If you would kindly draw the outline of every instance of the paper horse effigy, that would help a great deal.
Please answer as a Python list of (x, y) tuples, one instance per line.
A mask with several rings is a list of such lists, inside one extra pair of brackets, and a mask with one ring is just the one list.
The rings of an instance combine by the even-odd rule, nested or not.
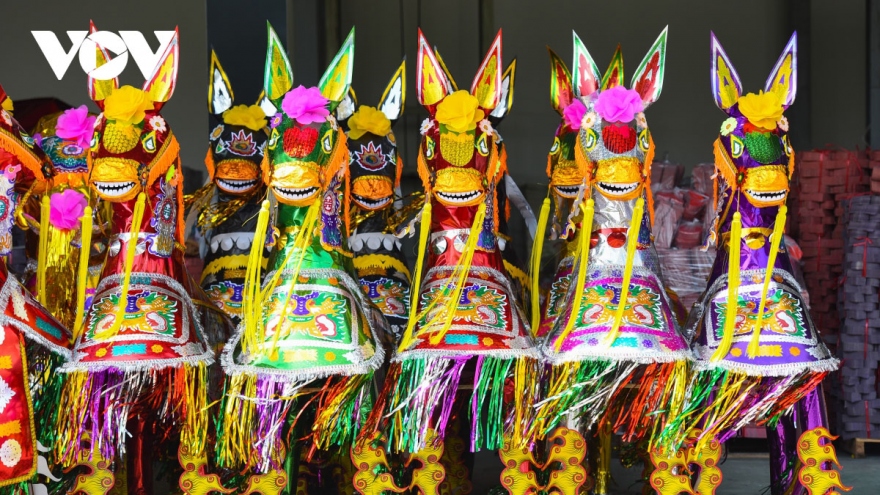
[[(345, 134), (331, 114), (350, 88), (354, 49), (354, 31), (350, 33), (316, 87), (294, 87), (291, 66), (281, 42), (270, 25), (264, 84), (265, 100), (261, 105), (276, 112), (270, 119), (270, 132), (262, 175), (277, 203), (274, 226), (269, 225), (269, 203), (263, 203), (246, 275), (243, 319), (234, 338), (227, 345), (221, 361), (228, 376), (218, 445), (220, 465), (250, 466), (259, 471), (279, 470), (290, 448), (286, 440), (290, 424), (299, 416), (305, 402), (314, 403), (314, 420), (305, 430), (316, 448), (349, 447), (372, 403), (371, 386), (372, 372), (383, 363), (383, 348), (377, 344), (377, 333), (386, 331), (384, 320), (362, 291), (347, 247), (350, 191), (342, 189), (349, 171), (349, 153)], [(262, 287), (259, 278), (260, 256), (269, 230), (277, 234)], [(309, 401), (298, 400), (309, 393), (317, 392)]]
[[(522, 214), (531, 240), (535, 237), (536, 218), (521, 191), (509, 173), (507, 167), (507, 149), (501, 136), (498, 132), (499, 125), (511, 111), (514, 100), (514, 88), (516, 69), (516, 58), (508, 64), (501, 77), (501, 94), (495, 108), (488, 113), (487, 119), (495, 131), (499, 160), (501, 161), (502, 179), (497, 180), (496, 189), (497, 204), (496, 213), (496, 233), (498, 237), (498, 245), (502, 253), (504, 266), (513, 283), (514, 291), (520, 304), (525, 306), (528, 300), (529, 283), (528, 268), (512, 246), (508, 248), (512, 241), (510, 226), (510, 217), (513, 206)], [(435, 46), (434, 53), (443, 71), (450, 93), (458, 91), (458, 86), (445, 64), (439, 52)]]
[[(520, 309), (498, 247), (496, 186), (504, 173), (498, 151), (496, 134), (486, 115), (499, 104), (501, 93), (501, 35), (496, 36), (478, 71), (470, 91), (451, 91), (442, 67), (424, 36), (419, 32), (416, 95), (431, 116), (422, 124), (422, 139), (418, 156), (418, 171), (425, 189), (425, 204), (421, 214), (419, 258), (414, 273), (412, 305), (408, 325), (389, 370), (381, 404), (370, 418), (372, 427), (386, 426), (392, 451), (417, 452), (426, 446), (429, 437), (442, 441), (454, 408), (462, 405), (455, 399), (467, 365), (473, 366), (473, 391), (464, 410), (471, 411), (471, 449), (499, 449), (507, 438), (521, 445), (532, 416), (531, 402), (538, 392), (538, 353), (530, 333), (528, 322)], [(516, 400), (505, 399), (505, 384), (512, 384)]]
[(205, 161), (211, 183), (194, 194), (199, 226), (205, 235), (202, 251), (204, 263), (200, 285), (211, 301), (230, 316), (236, 325), (240, 322), (244, 305), (243, 296), (245, 276), (261, 203), (267, 194), (262, 175), (262, 162), (267, 159), (266, 148), (268, 139), (266, 115), (259, 105), (234, 105), (234, 92), (227, 76), (213, 50), (211, 56), (208, 102), (211, 123), (210, 146)]
[[(103, 112), (96, 124), (89, 155), (90, 184), (100, 201), (108, 204), (111, 212), (106, 265), (88, 313), (75, 338), (73, 356), (65, 366), (56, 451), (65, 467), (75, 464), (82, 458), (95, 459), (99, 455), (114, 471), (125, 459), (127, 442), (132, 444), (133, 465), (150, 468), (152, 447), (144, 432), (156, 428), (168, 435), (179, 435), (182, 448), (195, 453), (204, 453), (208, 426), (208, 367), (214, 360), (212, 347), (229, 336), (228, 319), (210, 304), (195, 304), (192, 295), (199, 292), (183, 266), (183, 182), (177, 138), (159, 112), (174, 92), (179, 61), (178, 37), (176, 33), (142, 89), (118, 85), (118, 80), (89, 80), (89, 94)], [(142, 468), (129, 469), (129, 490), (144, 490), (152, 481)], [(110, 59), (101, 47), (97, 51), (99, 64)]]
[[(583, 429), (596, 424), (610, 431), (622, 431), (625, 441), (652, 440), (682, 404), (690, 351), (680, 332), (663, 280), (651, 235), (652, 214), (649, 178), (654, 146), (643, 110), (658, 99), (664, 79), (667, 30), (663, 31), (638, 67), (632, 79), (632, 90), (623, 87), (623, 61), (619, 46), (606, 73), (601, 78), (592, 57), (575, 34), (574, 39), (575, 63), (571, 80), (560, 63), (554, 59), (553, 103), (565, 116), (551, 150), (551, 192), (559, 206), (555, 217), (558, 236), (568, 238), (567, 253), (559, 264), (541, 325), (543, 351), (553, 370), (539, 410), (536, 434), (541, 437), (568, 420)], [(545, 200), (541, 218), (547, 218), (550, 202)]]
[[(788, 137), (789, 123), (782, 113), (794, 102), (797, 84), (797, 36), (792, 36), (766, 82), (764, 92), (743, 94), (741, 81), (724, 49), (712, 34), (712, 91), (717, 106), (728, 115), (714, 144), (716, 175), (716, 219), (708, 240), (719, 247), (705, 293), (691, 310), (686, 333), (694, 337), (692, 344), (696, 360), (695, 373), (688, 390), (686, 405), (676, 421), (667, 426), (667, 434), (680, 442), (688, 436), (698, 451), (731, 438), (741, 427), (752, 422), (767, 425), (771, 456), (771, 493), (824, 494), (832, 487), (841, 488), (837, 472), (824, 469), (823, 463), (837, 460), (830, 442), (820, 384), (826, 375), (837, 368), (838, 362), (824, 345), (811, 319), (794, 276), (783, 238), (787, 212), (786, 203), (796, 158)], [(810, 459), (796, 470), (804, 453)]]

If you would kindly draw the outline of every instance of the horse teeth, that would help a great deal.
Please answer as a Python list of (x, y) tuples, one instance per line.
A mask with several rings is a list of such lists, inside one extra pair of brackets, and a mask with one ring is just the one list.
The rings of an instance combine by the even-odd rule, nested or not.
[(472, 192), (458, 193), (453, 193), (437, 192), (438, 196), (448, 201), (453, 202), (465, 202), (475, 198), (480, 195), (480, 191), (470, 191)]
[(598, 182), (597, 185), (599, 188), (607, 192), (618, 194), (623, 194), (634, 191), (638, 187), (639, 183), (621, 184), (615, 184), (602, 182)]
[(128, 192), (135, 186), (135, 182), (96, 182), (93, 183), (97, 189), (103, 194), (109, 196), (121, 196)]
[(250, 189), (256, 185), (258, 181), (256, 179), (252, 180), (239, 180), (221, 179), (217, 178), (217, 183), (222, 189), (233, 192), (240, 192), (245, 191)]
[(353, 198), (359, 203), (365, 207), (371, 209), (377, 209), (388, 204), (392, 201), (392, 198), (388, 197), (376, 200), (353, 194)]
[(295, 200), (307, 199), (318, 191), (318, 187), (298, 188), (286, 188), (275, 186), (274, 188), (277, 193), (286, 199)]
[(554, 186), (559, 194), (565, 197), (573, 197), (577, 194), (580, 189), (579, 186)]

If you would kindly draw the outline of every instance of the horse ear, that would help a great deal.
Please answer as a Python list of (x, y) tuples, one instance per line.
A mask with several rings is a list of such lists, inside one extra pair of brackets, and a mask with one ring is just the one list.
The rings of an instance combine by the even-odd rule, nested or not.
[(726, 111), (736, 103), (742, 93), (742, 85), (739, 76), (729, 58), (714, 33), (711, 33), (711, 43), (712, 61), (711, 68), (712, 88), (713, 96), (717, 106), (722, 110)]
[(601, 89), (606, 90), (621, 85), (624, 77), (623, 57), (621, 47), (619, 43), (608, 68), (603, 76)]
[(350, 32), (332, 61), (320, 80), (318, 85), (323, 96), (330, 101), (330, 107), (331, 113), (339, 103), (342, 101), (351, 86), (354, 56), (354, 39), (355, 29), (353, 26)]
[(148, 93), (154, 104), (154, 108), (158, 111), (172, 96), (176, 85), (176, 81), (178, 73), (179, 51), (179, 32), (176, 26), (175, 32), (170, 42), (165, 51), (160, 58), (152, 75), (145, 83), (143, 90)]
[(269, 104), (277, 110), (281, 99), (293, 87), (293, 73), (288, 56), (277, 34), (271, 25), (267, 22), (268, 37), (263, 88), (265, 99), (260, 105), (268, 115), (275, 115), (275, 111), (269, 112)]
[(419, 29), (418, 34), (417, 87), (417, 99), (429, 112), (433, 117), (435, 110), (435, 106), (450, 93), (450, 84), (442, 67), (421, 30)]
[(644, 58), (634, 73), (631, 85), (632, 89), (639, 93), (646, 108), (658, 99), (662, 88), (665, 71), (665, 59), (668, 29), (668, 25), (661, 33), (649, 50)]
[(576, 32), (572, 31), (573, 39), (573, 78), (572, 82), (575, 90), (575, 95), (582, 97), (589, 96), (598, 89), (601, 78), (596, 64)]
[(489, 119), (493, 126), (497, 126), (512, 109), (514, 93), (514, 88), (516, 65), (516, 59), (514, 58), (505, 70), (501, 79), (501, 93), (499, 102), (489, 115)]
[(499, 102), (501, 97), (501, 80), (502, 70), (501, 61), (502, 57), (501, 46), (501, 31), (500, 28), (473, 80), (470, 92), (478, 101), (481, 108), (488, 110), (494, 109)]
[(404, 111), (405, 101), (406, 78), (405, 75), (406, 62), (404, 57), (404, 59), (392, 77), (381, 98), (377, 106), (393, 124), (397, 121)]
[(458, 86), (436, 46), (433, 49), (434, 54), (438, 62), (442, 69), (447, 81), (447, 90), (450, 94), (453, 92), (458, 91)]
[[(89, 95), (103, 111), (103, 100), (115, 89), (119, 87), (119, 81), (118, 77), (107, 80), (101, 80), (95, 79), (89, 75), (88, 80)], [(110, 60), (109, 53), (105, 50), (95, 43), (96, 49), (96, 67), (100, 67)], [(93, 21), (90, 21), (90, 34), (97, 32), (97, 29)]]
[(550, 97), (553, 108), (561, 115), (566, 107), (573, 101), (574, 97), (571, 80), (571, 76), (567, 67), (562, 59), (548, 46), (547, 48), (550, 57), (551, 67)]
[(233, 105), (234, 95), (232, 88), (227, 75), (223, 69), (214, 50), (212, 48), (210, 61), (209, 78), (208, 107), (210, 113), (217, 115), (221, 114)]
[(335, 112), (335, 118), (340, 123), (345, 123), (355, 112), (357, 108), (357, 100), (356, 93), (350, 86), (349, 89), (342, 101), (337, 106)]
[(765, 92), (776, 92), (786, 108), (794, 102), (796, 94), (797, 76), (797, 33), (794, 32), (784, 49), (774, 68), (765, 84)]

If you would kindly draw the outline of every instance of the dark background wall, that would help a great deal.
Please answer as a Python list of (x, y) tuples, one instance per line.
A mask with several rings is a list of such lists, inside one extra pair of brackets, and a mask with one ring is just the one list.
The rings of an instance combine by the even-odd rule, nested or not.
[[(52, 30), (66, 43), (65, 30), (86, 29), (91, 18), (101, 30), (143, 30), (153, 49), (157, 44), (150, 31), (181, 28), (181, 64), (177, 91), (163, 112), (181, 140), (184, 166), (191, 170), (190, 188), (201, 183), (207, 130), (206, 95), (208, 53), (213, 45), (230, 76), (239, 103), (252, 103), (261, 89), (267, 20), (271, 21), (291, 52), (296, 84), (314, 85), (351, 26), (357, 26), (354, 87), (362, 103), (375, 104), (402, 56), (409, 58), (407, 112), (395, 128), (407, 165), (407, 175), (413, 178), (419, 124), (426, 116), (414, 96), (416, 32), (418, 26), (439, 49), (460, 86), (467, 88), (497, 28), (504, 29), (504, 64), (516, 55), (518, 63), (514, 108), (500, 128), (509, 146), (511, 171), (521, 185), (545, 182), (546, 153), (559, 118), (549, 106), (547, 44), (570, 64), (572, 28), (581, 36), (602, 71), (606, 68), (617, 42), (623, 47), (627, 80), (665, 24), (670, 26), (667, 69), (662, 97), (647, 113), (659, 155), (689, 166), (711, 159), (711, 144), (723, 119), (709, 92), (709, 32), (713, 29), (729, 53), (748, 91), (759, 90), (794, 27), (802, 34), (798, 100), (789, 112), (795, 145), (802, 149), (829, 144), (846, 147), (865, 146), (868, 116), (869, 18), (866, 0), (742, 0), (738, 2), (695, 0), (632, 0), (613, 2), (590, 0), (214, 0), (44, 0), (36, 10), (30, 3), (2, 0), (3, 29), (0, 33), (0, 81), (13, 99), (55, 95), (75, 105), (87, 102), (85, 77), (75, 60), (62, 81), (57, 81), (29, 31)], [(142, 85), (143, 79), (132, 61), (122, 76), (123, 83)]]

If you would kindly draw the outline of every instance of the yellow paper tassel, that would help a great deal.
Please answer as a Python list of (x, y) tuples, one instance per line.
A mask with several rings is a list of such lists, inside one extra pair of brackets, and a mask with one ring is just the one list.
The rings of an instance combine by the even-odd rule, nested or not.
[(77, 281), (76, 317), (73, 338), (75, 342), (82, 330), (85, 318), (85, 306), (86, 290), (88, 279), (88, 273), (90, 254), (90, 248), (93, 225), (92, 216), (93, 211), (91, 206), (86, 206), (81, 221), (81, 244), (79, 256), (79, 261)]
[(741, 230), (742, 223), (740, 214), (737, 210), (733, 215), (728, 248), (729, 252), (728, 273), (728, 288), (727, 305), (722, 340), (718, 347), (711, 357), (711, 362), (716, 362), (726, 357), (732, 344), (738, 305), (738, 290), (740, 283), (740, 264)]
[(777, 214), (772, 235), (770, 248), (760, 304), (749, 345), (747, 349), (748, 356), (753, 359), (757, 356), (759, 348), (760, 334), (763, 324), (763, 317), (770, 283), (772, 279), (773, 271), (779, 248), (783, 236), (787, 213), (787, 206), (781, 205)]
[[(187, 446), (193, 455), (204, 455), (209, 421), (209, 417), (207, 401), (207, 390), (205, 386), (208, 382), (206, 365), (202, 363), (197, 364), (186, 364), (176, 373), (184, 377), (183, 383), (184, 389), (183, 426), (181, 430), (181, 444)], [(180, 380), (176, 380), (176, 386), (181, 386)]]
[[(461, 257), (453, 273), (455, 277), (455, 283), (453, 291), (446, 300), (445, 308), (444, 312), (438, 313), (445, 315), (445, 319), (443, 327), (439, 331), (434, 333), (430, 339), (431, 345), (438, 345), (449, 329), (453, 322), (466, 279), (469, 273), (473, 257), (476, 250), (476, 245), (484, 223), (487, 206), (485, 202), (480, 204), (475, 217), (470, 232)], [(434, 322), (428, 322), (428, 327)], [(430, 309), (430, 305), (425, 312), (426, 313)], [(448, 283), (443, 285), (448, 288)]]
[(561, 349), (562, 345), (573, 329), (577, 321), (582, 303), (584, 286), (589, 258), (590, 240), (592, 233), (592, 226), (594, 214), (594, 200), (591, 198), (586, 201), (586, 205), (581, 205), (583, 216), (582, 225), (579, 232), (578, 251), (578, 268), (576, 280), (576, 285), (574, 290), (575, 296), (572, 305), (571, 312), (563, 332), (557, 339), (555, 343), (555, 348), (558, 353)]
[(532, 250), (531, 267), (531, 289), (532, 331), (533, 335), (537, 335), (541, 319), (540, 296), (540, 283), (539, 285), (540, 265), (546, 228), (551, 206), (551, 201), (549, 196), (544, 199), (540, 213), (536, 233)]
[(244, 352), (256, 346), (256, 336), (257, 320), (261, 318), (261, 303), (259, 299), (260, 289), (260, 271), (268, 224), (270, 204), (269, 200), (264, 200), (261, 205), (250, 253), (248, 259), (244, 284), (243, 305), (243, 316), (245, 324), (245, 331), (242, 338), (242, 345)]
[(605, 342), (609, 347), (613, 344), (618, 336), (629, 293), (629, 288), (632, 275), (635, 255), (638, 244), (638, 238), (644, 213), (644, 197), (639, 197), (636, 203), (627, 235), (627, 252), (626, 263), (621, 288), (621, 292), (618, 305), (615, 312), (613, 324), (611, 329), (605, 338)]
[(257, 391), (256, 383), (257, 379), (255, 375), (242, 373), (229, 376), (227, 380), (227, 399), (223, 408), (223, 421), (220, 427), (222, 431), (222, 440), (215, 446), (218, 459), (222, 465), (234, 464), (243, 465), (251, 462), (252, 447), (260, 440), (254, 437), (254, 428), (249, 426), (256, 422), (257, 410), (256, 401), (245, 399), (249, 397), (256, 397)]
[(398, 352), (403, 352), (410, 344), (414, 337), (413, 333), (418, 313), (418, 301), (422, 274), (425, 255), (428, 248), (428, 240), (430, 232), (432, 217), (432, 204), (430, 196), (426, 195), (424, 199), (424, 206), (421, 213), (418, 254), (413, 277), (413, 282), (410, 288), (410, 307), (407, 327), (402, 337)]
[(146, 196), (142, 191), (138, 194), (133, 213), (133, 218), (129, 238), (126, 247), (126, 256), (124, 262), (124, 272), (119, 301), (114, 322), (111, 328), (103, 332), (96, 332), (95, 339), (103, 339), (113, 337), (118, 333), (125, 315), (126, 303), (129, 291), (131, 275), (136, 249), (139, 239), (140, 228), (144, 213)]
[(37, 288), (37, 297), (39, 302), (44, 306), (46, 305), (46, 276), (48, 249), (50, 208), (50, 199), (48, 194), (42, 197), (41, 202), (40, 233), (38, 248)]

